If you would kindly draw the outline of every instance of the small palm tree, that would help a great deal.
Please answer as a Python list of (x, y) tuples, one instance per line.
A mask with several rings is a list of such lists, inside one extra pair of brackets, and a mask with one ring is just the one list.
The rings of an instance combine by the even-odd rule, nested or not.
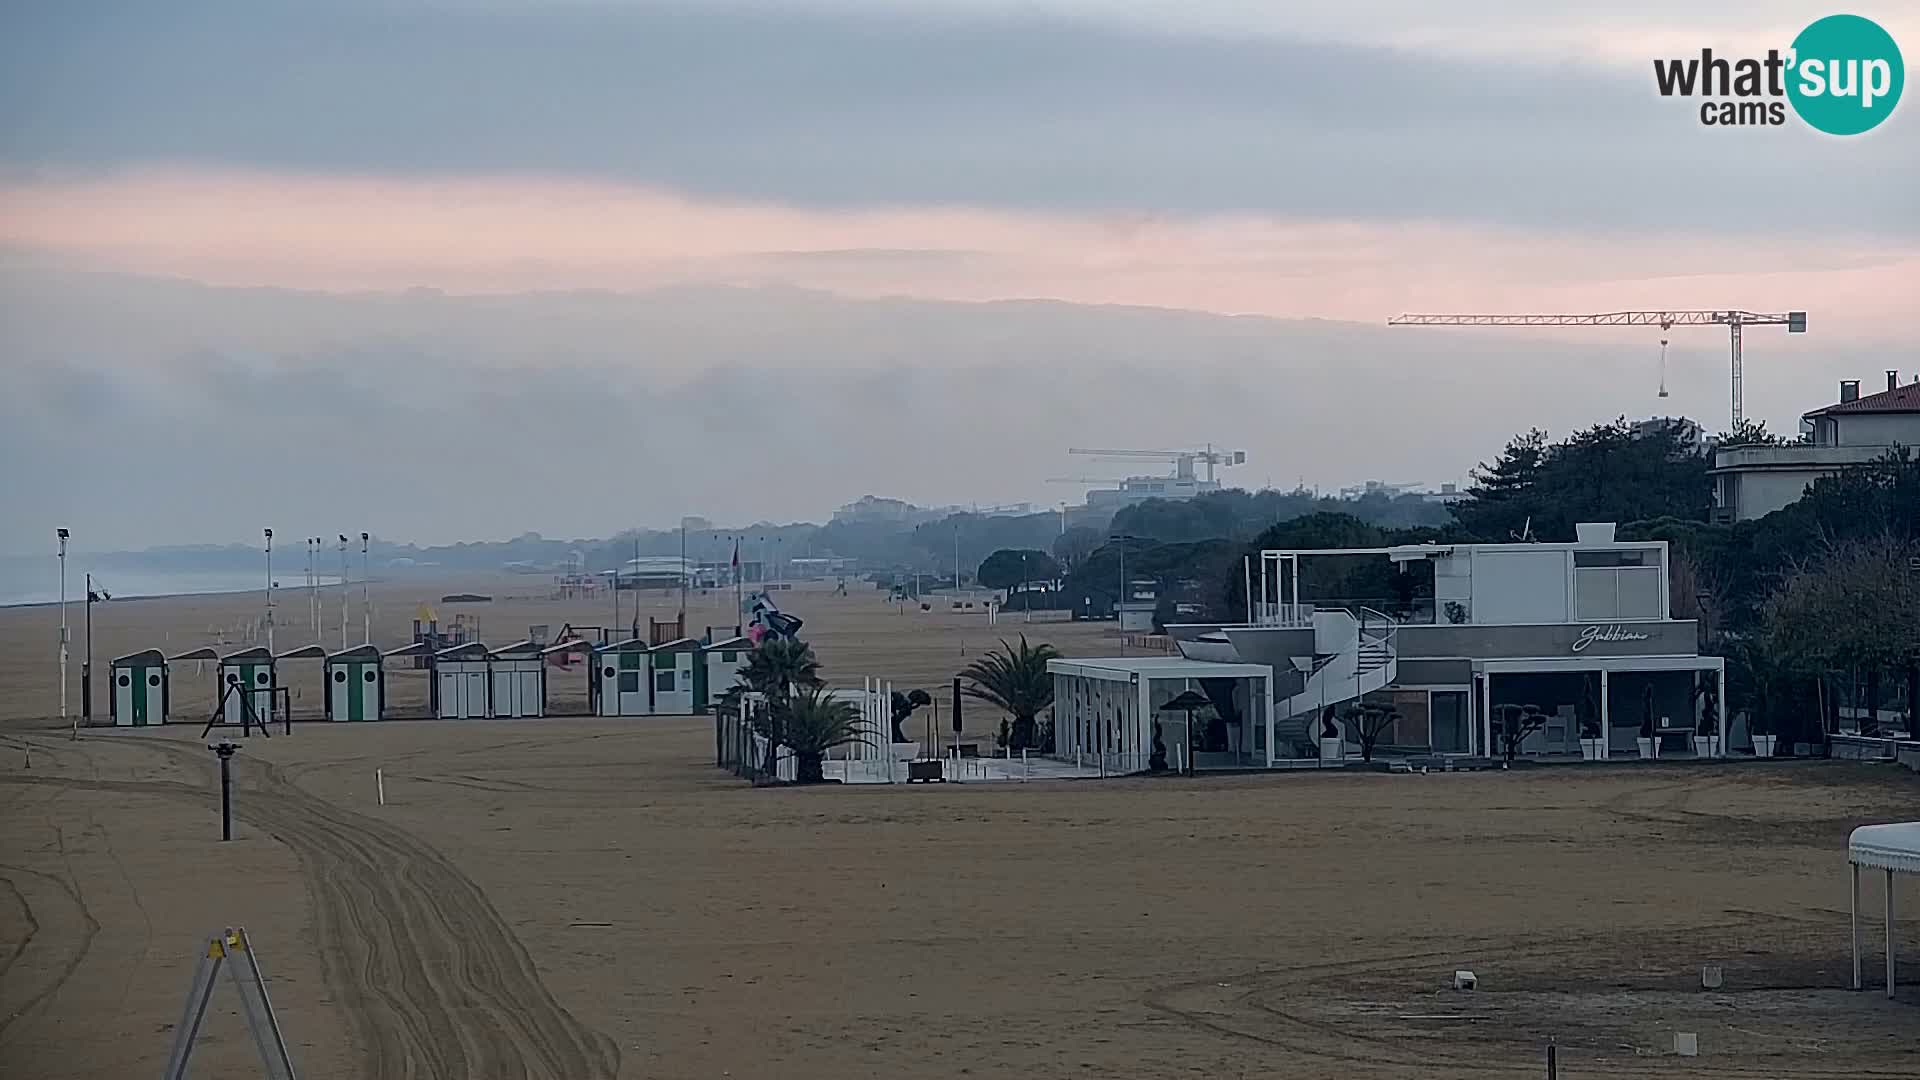
[(785, 741), (784, 727), (795, 692), (816, 689), (824, 685), (819, 673), (819, 664), (811, 646), (797, 639), (771, 637), (764, 640), (751, 651), (739, 677), (747, 687), (765, 696), (766, 705), (755, 725), (766, 736), (768, 744), (763, 769), (770, 777), (776, 769), (778, 746)]
[(1061, 655), (1048, 643), (1030, 646), (1022, 634), (1017, 647), (1002, 640), (1000, 649), (992, 650), (966, 667), (960, 674), (970, 683), (962, 690), (966, 695), (998, 707), (1013, 717), (1007, 747), (1015, 750), (1038, 746), (1035, 717), (1053, 703), (1053, 679), (1046, 662)]
[(852, 703), (832, 697), (829, 691), (817, 686), (803, 689), (787, 703), (780, 738), (796, 756), (796, 783), (816, 783), (824, 781), (822, 762), (827, 752), (836, 747), (866, 741), (859, 727), (859, 712)]

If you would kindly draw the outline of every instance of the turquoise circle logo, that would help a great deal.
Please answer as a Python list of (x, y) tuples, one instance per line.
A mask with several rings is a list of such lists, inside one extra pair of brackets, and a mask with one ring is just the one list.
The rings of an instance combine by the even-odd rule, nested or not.
[(1824, 17), (1805, 28), (1793, 41), (1793, 75), (1786, 90), (1795, 112), (1813, 128), (1831, 135), (1856, 135), (1872, 129), (1888, 118), (1900, 99), (1904, 83), (1903, 59), (1893, 38), (1879, 24), (1860, 16), (1843, 14)]

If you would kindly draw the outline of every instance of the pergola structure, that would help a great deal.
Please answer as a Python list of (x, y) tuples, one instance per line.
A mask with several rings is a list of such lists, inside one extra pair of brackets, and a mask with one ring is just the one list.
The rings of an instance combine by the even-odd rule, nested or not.
[[(1609, 675), (1617, 673), (1638, 674), (1668, 672), (1705, 674), (1715, 680), (1717, 713), (1713, 720), (1723, 755), (1729, 728), (1725, 679), (1724, 657), (1702, 655), (1666, 657), (1659, 656), (1477, 660), (1471, 665), (1479, 693), (1478, 750), (1489, 755), (1498, 755), (1499, 744), (1493, 711), (1495, 702), (1494, 679), (1502, 675), (1541, 674), (1580, 674), (1597, 671), (1599, 677), (1598, 720), (1603, 735), (1611, 730), (1613, 705)], [(1695, 731), (1691, 716), (1687, 717), (1687, 733)]]
[(1852, 959), (1851, 989), (1862, 988), (1861, 937), (1859, 914), (1860, 870), (1863, 866), (1882, 870), (1884, 874), (1885, 966), (1885, 993), (1891, 999), (1895, 994), (1895, 947), (1894, 898), (1896, 873), (1920, 874), (1920, 821), (1858, 827), (1850, 834), (1848, 854), (1851, 880), (1850, 896)]

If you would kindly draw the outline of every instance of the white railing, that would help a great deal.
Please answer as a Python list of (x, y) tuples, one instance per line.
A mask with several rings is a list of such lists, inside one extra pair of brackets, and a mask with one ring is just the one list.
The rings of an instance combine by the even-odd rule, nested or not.
[(1280, 603), (1256, 601), (1253, 605), (1253, 625), (1289, 628), (1312, 628), (1314, 607), (1310, 604)]
[(1317, 663), (1299, 692), (1276, 702), (1274, 714), (1278, 724), (1284, 724), (1310, 710), (1316, 713), (1323, 707), (1353, 700), (1391, 684), (1397, 676), (1397, 622), (1387, 614), (1361, 606), (1358, 611), (1358, 631), (1354, 640), (1354, 663), (1352, 667), (1330, 663)]

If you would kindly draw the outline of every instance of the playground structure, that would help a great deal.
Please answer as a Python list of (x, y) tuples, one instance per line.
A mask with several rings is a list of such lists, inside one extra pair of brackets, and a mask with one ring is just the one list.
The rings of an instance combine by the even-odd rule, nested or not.
[(477, 616), (463, 613), (456, 613), (450, 626), (445, 630), (441, 629), (435, 609), (423, 603), (416, 611), (412, 624), (412, 644), (424, 647), (424, 651), (413, 654), (413, 667), (418, 669), (430, 666), (428, 658), (433, 654), (478, 640), (479, 636), (479, 621)]

